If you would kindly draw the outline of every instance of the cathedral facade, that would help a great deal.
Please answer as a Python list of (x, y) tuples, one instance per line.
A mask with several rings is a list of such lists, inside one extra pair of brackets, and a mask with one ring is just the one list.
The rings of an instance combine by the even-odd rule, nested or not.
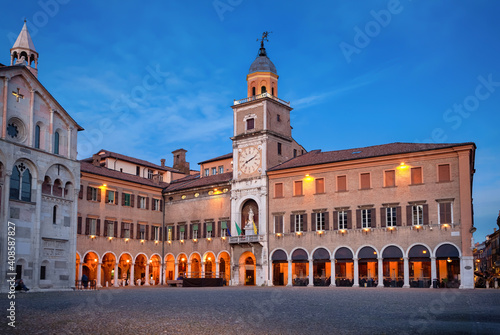
[[(25, 23), (11, 51), (11, 62), (8, 66), (0, 65), (1, 96), (0, 101), (0, 135), (0, 221), (1, 225), (0, 240), (1, 273), (8, 279), (22, 278), (27, 286), (35, 290), (42, 289), (71, 289), (74, 285), (74, 255), (76, 251), (77, 198), (80, 181), (79, 163), (76, 158), (77, 132), (83, 130), (45, 88), (38, 79), (38, 55)], [(2, 280), (0, 287), (3, 292), (9, 289), (7, 280)]]

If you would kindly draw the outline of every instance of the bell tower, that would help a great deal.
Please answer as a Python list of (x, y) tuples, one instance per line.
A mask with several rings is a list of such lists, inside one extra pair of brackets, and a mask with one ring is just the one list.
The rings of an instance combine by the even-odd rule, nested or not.
[(277, 74), (276, 68), (272, 62), (267, 56), (266, 50), (264, 46), (264, 41), (268, 41), (268, 36), (269, 32), (264, 32), (261, 39), (261, 46), (259, 50), (258, 56), (251, 65), (247, 79), (248, 92), (247, 97), (250, 97), (266, 93), (276, 97), (278, 96), (278, 87), (277, 85), (279, 76)]
[(37, 77), (38, 54), (36, 50), (28, 30), (27, 25), (25, 19), (23, 27), (18, 37), (13, 46), (10, 50), (11, 54), (11, 65), (24, 65)]

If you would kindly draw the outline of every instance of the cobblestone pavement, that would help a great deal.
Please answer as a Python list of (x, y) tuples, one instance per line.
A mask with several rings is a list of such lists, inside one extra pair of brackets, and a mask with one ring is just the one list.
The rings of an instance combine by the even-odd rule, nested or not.
[(95, 291), (16, 293), (16, 328), (7, 327), (7, 293), (2, 300), (3, 314), (0, 334), (222, 334), (436, 334), (450, 333), (457, 334), (498, 334), (500, 329), (500, 290), (416, 289), (299, 287), (229, 287), (207, 288), (139, 287), (102, 289)]

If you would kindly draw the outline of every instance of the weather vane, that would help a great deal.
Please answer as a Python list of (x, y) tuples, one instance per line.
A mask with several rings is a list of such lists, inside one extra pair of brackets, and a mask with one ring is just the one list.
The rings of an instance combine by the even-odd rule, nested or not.
[(269, 42), (268, 37), (269, 34), (273, 32), (271, 32), (266, 31), (262, 33), (262, 37), (260, 40), (258, 37), (257, 41), (261, 40), (261, 44), (262, 46), (264, 41)]

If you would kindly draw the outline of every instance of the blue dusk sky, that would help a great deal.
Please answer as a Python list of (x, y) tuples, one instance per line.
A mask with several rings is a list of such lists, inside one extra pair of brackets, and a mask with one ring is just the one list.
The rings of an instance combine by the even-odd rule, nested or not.
[(162, 1), (108, 1), (43, 0), (4, 3), (0, 16), (0, 63), (10, 64), (9, 51), (26, 18), (33, 41), (39, 54), (39, 79), (68, 112), (86, 130), (79, 133), (78, 144), (79, 158), (87, 158), (102, 148), (160, 164), (162, 157), (172, 166), (172, 150), (185, 148), (192, 169), (198, 169), (197, 162), (232, 152), (232, 100), (246, 98), (246, 78), (250, 65), (257, 55), (262, 31), (271, 31), (266, 49), (279, 74), (279, 98), (291, 102), (293, 137), (308, 150), (319, 149), (326, 151), (398, 142), (460, 143), (475, 142), (477, 146), (474, 183), (475, 239), (482, 242), (493, 230), (500, 205), (500, 115), (500, 42), (500, 1), (386, 1), (262, 1), (258, 0)]

